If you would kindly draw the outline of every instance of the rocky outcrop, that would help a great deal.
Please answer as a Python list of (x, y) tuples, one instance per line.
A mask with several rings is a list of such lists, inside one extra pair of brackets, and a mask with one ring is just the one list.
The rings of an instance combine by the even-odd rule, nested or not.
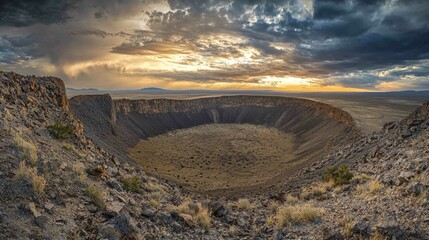
[(74, 118), (69, 110), (69, 104), (67, 98), (64, 84), (61, 79), (53, 77), (24, 76), (11, 72), (0, 72), (0, 116), (2, 120), (1, 124), (6, 125), (10, 127), (17, 126), (22, 122), (28, 127), (34, 124), (40, 126), (53, 123), (59, 121), (64, 122), (68, 122), (74, 126), (76, 134), (81, 136), (83, 128), (78, 121)]
[(0, 99), (3, 103), (7, 102), (12, 104), (21, 105), (35, 105), (34, 100), (43, 100), (46, 108), (52, 105), (61, 107), (66, 110), (68, 109), (68, 103), (64, 84), (61, 79), (53, 77), (24, 76), (11, 72), (0, 72)]

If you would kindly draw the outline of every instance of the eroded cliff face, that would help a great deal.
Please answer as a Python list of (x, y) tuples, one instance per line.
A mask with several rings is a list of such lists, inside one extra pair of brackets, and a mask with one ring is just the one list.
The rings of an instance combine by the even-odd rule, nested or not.
[(244, 107), (248, 106), (269, 108), (282, 107), (299, 107), (313, 109), (322, 112), (332, 118), (342, 122), (346, 125), (350, 125), (353, 124), (353, 119), (350, 114), (342, 110), (323, 103), (302, 99), (285, 97), (261, 96), (223, 96), (225, 97), (206, 98), (187, 100), (156, 99), (150, 100), (130, 100), (124, 99), (115, 101), (115, 112), (119, 112), (123, 114), (127, 114), (131, 112), (142, 113), (161, 113), (184, 112), (206, 109), (214, 109), (225, 108)]

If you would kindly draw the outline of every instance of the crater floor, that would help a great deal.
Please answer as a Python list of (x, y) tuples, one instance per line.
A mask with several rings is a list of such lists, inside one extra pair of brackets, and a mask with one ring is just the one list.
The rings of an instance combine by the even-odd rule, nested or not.
[(294, 149), (294, 136), (289, 133), (285, 133), (275, 128), (246, 124), (207, 124), (185, 129), (177, 130), (141, 141), (133, 148), (129, 150), (129, 156), (148, 171), (157, 176), (177, 182), (191, 190), (200, 192), (215, 191), (222, 191), (222, 189), (243, 189), (262, 184), (270, 184), (271, 179), (287, 170), (290, 165), (290, 161), (295, 158)]

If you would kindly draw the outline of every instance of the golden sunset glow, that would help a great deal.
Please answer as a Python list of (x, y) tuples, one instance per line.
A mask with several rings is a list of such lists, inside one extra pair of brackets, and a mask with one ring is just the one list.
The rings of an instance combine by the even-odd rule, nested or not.
[(0, 67), (4, 70), (16, 71), (24, 74), (53, 75), (63, 78), (67, 86), (79, 88), (126, 89), (150, 87), (181, 89), (262, 89), (288, 91), (382, 91), (429, 88), (428, 71), (429, 46), (418, 39), (425, 39), (427, 27), (418, 12), (407, 17), (401, 28), (389, 21), (399, 14), (415, 8), (424, 9), (424, 4), (407, 5), (401, 2), (365, 3), (372, 6), (365, 6), (358, 2), (338, 3), (333, 12), (329, 2), (309, 0), (301, 1), (258, 1), (254, 2), (228, 1), (212, 1), (150, 0), (146, 1), (130, 0), (119, 3), (109, 0), (100, 5), (92, 0), (79, 4), (60, 3), (55, 8), (43, 7), (54, 11), (49, 19), (33, 17), (9, 17), (0, 24)]

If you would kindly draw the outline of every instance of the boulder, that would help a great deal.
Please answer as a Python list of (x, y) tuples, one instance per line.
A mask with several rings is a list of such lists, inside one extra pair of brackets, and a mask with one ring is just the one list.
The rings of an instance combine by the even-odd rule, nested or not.
[(45, 229), (48, 223), (48, 220), (46, 216), (40, 216), (36, 218), (35, 221), (36, 225), (40, 227), (41, 228)]
[(367, 237), (371, 235), (371, 227), (367, 224), (364, 222), (361, 221), (357, 222), (353, 228), (353, 233), (356, 234), (357, 234), (363, 237)]
[(398, 178), (399, 182), (399, 185), (405, 182), (407, 182), (416, 175), (413, 172), (409, 171), (403, 171), (399, 174)]
[(142, 209), (142, 216), (149, 218), (151, 218), (155, 216), (155, 214), (156, 210), (153, 207), (149, 206), (144, 206)]
[(392, 219), (387, 219), (377, 225), (376, 228), (377, 232), (390, 239), (405, 239), (404, 236), (405, 232), (403, 228), (399, 223)]
[(27, 206), (30, 211), (33, 215), (35, 218), (36, 216), (36, 218), (41, 216), (41, 214), (37, 209), (34, 202), (32, 202), (28, 203), (28, 206)]
[(412, 195), (417, 196), (421, 194), (421, 193), (425, 191), (425, 189), (426, 189), (424, 185), (420, 183), (412, 183), (407, 187), (406, 192), (408, 195)]
[(100, 227), (99, 232), (99, 238), (105, 238), (110, 240), (129, 239), (142, 239), (139, 229), (137, 225), (137, 221), (131, 217), (129, 213), (122, 210), (118, 215), (114, 217), (106, 224)]
[(180, 221), (182, 221), (189, 227), (194, 227), (195, 225), (195, 224), (191, 215), (182, 213), (179, 213), (178, 216)]

